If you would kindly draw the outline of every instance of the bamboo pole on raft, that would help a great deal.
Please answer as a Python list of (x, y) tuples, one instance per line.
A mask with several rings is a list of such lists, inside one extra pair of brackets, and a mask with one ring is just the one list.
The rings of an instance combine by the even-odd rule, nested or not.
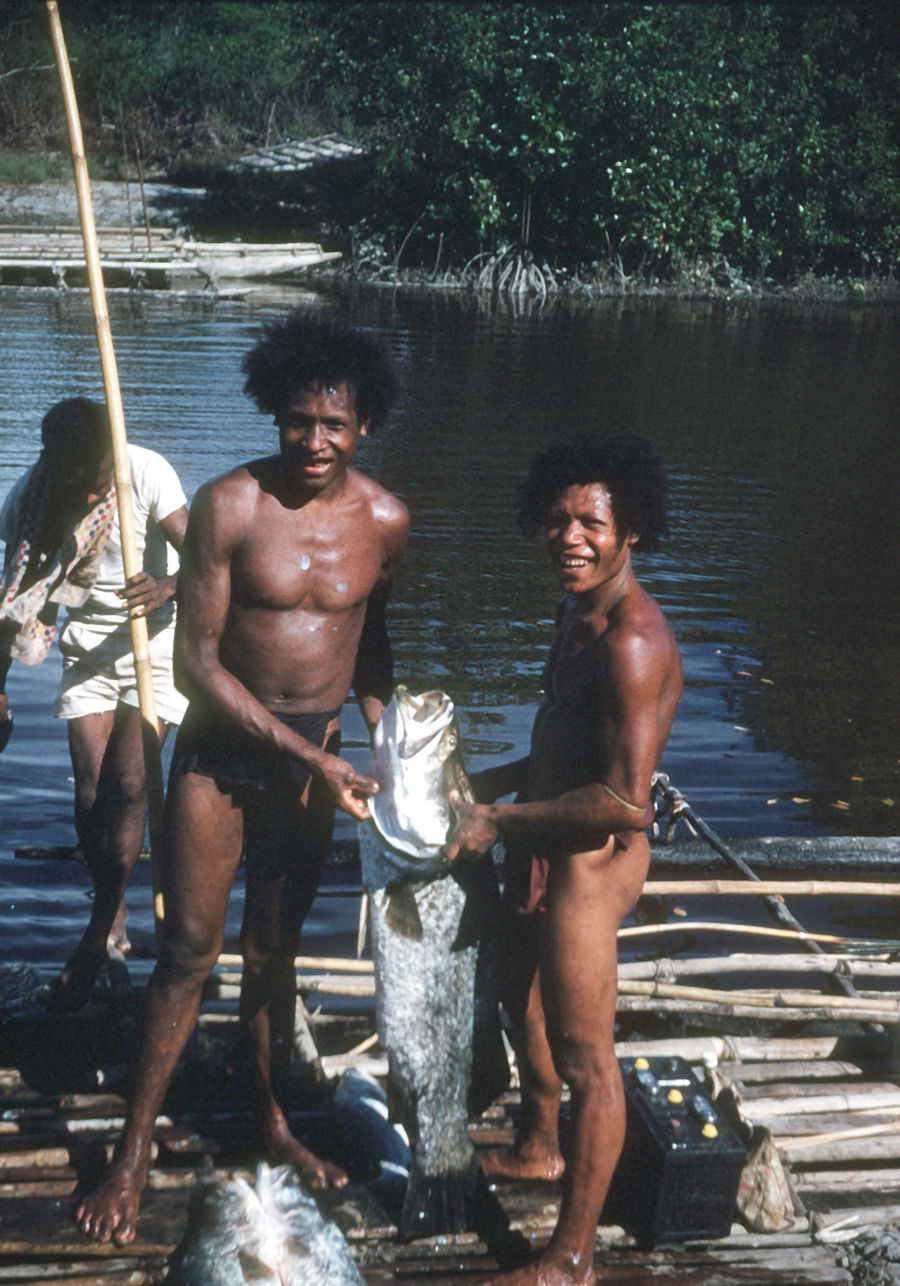
[[(46, 0), (52, 42), (59, 72), (71, 143), (73, 166), (80, 220), (102, 373), (111, 431), (118, 511), (126, 581), (141, 570), (137, 550), (129, 460), (119, 382), (99, 253), (88, 172), (77, 101), (56, 0)], [(162, 833), (163, 782), (155, 696), (153, 686), (146, 617), (131, 615), (130, 624), (142, 726), (147, 793), (155, 920), (158, 937), (163, 915), (159, 862)]]

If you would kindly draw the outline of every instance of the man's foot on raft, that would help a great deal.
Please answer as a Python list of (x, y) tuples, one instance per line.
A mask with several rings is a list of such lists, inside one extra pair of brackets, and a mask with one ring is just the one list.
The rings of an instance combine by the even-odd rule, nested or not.
[(287, 1164), (293, 1166), (301, 1178), (310, 1188), (320, 1191), (330, 1188), (341, 1189), (348, 1184), (348, 1174), (337, 1165), (320, 1159), (298, 1142), (290, 1133), (273, 1138), (268, 1137), (264, 1146), (270, 1165)]
[(137, 1186), (132, 1175), (114, 1169), (100, 1186), (81, 1200), (74, 1212), (75, 1223), (85, 1236), (102, 1243), (112, 1242), (120, 1247), (134, 1241), (142, 1188)]
[(530, 1263), (507, 1273), (503, 1273), (482, 1281), (478, 1286), (595, 1286), (600, 1281), (591, 1264), (586, 1274), (575, 1274), (540, 1258)]
[(486, 1177), (493, 1179), (508, 1179), (512, 1181), (531, 1180), (554, 1182), (562, 1176), (566, 1165), (559, 1151), (538, 1150), (525, 1146), (515, 1145), (491, 1150), (480, 1155), (481, 1170)]
[(107, 953), (75, 955), (52, 981), (39, 990), (38, 997), (42, 1005), (51, 1012), (60, 1014), (77, 1012), (84, 1008), (90, 1000), (96, 983), (107, 964)]

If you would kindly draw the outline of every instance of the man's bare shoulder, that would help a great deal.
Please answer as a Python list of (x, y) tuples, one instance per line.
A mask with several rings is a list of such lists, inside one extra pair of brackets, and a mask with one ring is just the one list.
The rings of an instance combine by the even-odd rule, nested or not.
[(348, 470), (348, 479), (353, 487), (354, 497), (366, 505), (373, 519), (378, 525), (390, 529), (407, 529), (409, 524), (408, 510), (401, 500), (369, 476), (354, 470)]
[(604, 649), (610, 657), (623, 661), (664, 663), (678, 658), (677, 645), (671, 627), (658, 601), (635, 580), (631, 590), (610, 615), (608, 629), (603, 637)]
[(194, 538), (224, 540), (228, 543), (241, 539), (241, 535), (253, 522), (264, 494), (264, 487), (261, 479), (269, 460), (263, 459), (243, 464), (202, 484), (195, 494), (190, 507), (189, 531)]
[(272, 458), (264, 458), (240, 464), (227, 472), (206, 481), (198, 488), (192, 506), (192, 511), (198, 500), (204, 507), (215, 507), (249, 501), (255, 501), (264, 490), (263, 479), (267, 470), (271, 468)]

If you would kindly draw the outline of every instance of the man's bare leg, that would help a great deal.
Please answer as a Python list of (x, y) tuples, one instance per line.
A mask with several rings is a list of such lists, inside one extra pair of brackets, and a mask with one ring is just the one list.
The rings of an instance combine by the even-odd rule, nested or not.
[(564, 1165), (559, 1143), (558, 1126), (562, 1081), (556, 1071), (546, 1033), (546, 1026), (541, 995), (540, 975), (536, 969), (530, 984), (524, 1016), (518, 1021), (513, 1017), (513, 1043), (518, 1065), (522, 1106), (522, 1121), (513, 1147), (497, 1148), (484, 1153), (480, 1159), (482, 1171), (489, 1177), (553, 1181), (562, 1176)]
[[(80, 942), (51, 988), (47, 1000), (48, 1007), (58, 1011), (73, 1011), (86, 1003), (113, 946), (125, 951), (130, 946), (125, 929), (127, 914), (124, 896), (144, 838), (146, 810), (146, 792), (140, 712), (122, 704), (114, 713), (92, 714), (68, 721), (69, 744), (75, 779), (75, 820), (81, 848), (93, 880), (94, 892), (90, 917)], [(164, 741), (167, 729), (161, 724), (159, 740)]]
[(79, 1203), (74, 1218), (83, 1233), (100, 1241), (123, 1245), (134, 1239), (141, 1194), (147, 1181), (154, 1124), (179, 1058), (196, 1024), (203, 984), (221, 950), (228, 897), (243, 846), (243, 815), (210, 779), (191, 773), (171, 781), (167, 803), (167, 851), (164, 876), (165, 921), (159, 959), (148, 987), (140, 1041), (136, 1055), (123, 1133), (116, 1147), (110, 1172), (102, 1185)]
[[(284, 807), (267, 807), (265, 820), (248, 818), (248, 830), (253, 826), (253, 844), (248, 843), (246, 900), (241, 942), (244, 965), (240, 1011), (251, 1038), (261, 1142), (271, 1164), (292, 1164), (312, 1188), (344, 1187), (349, 1179), (341, 1168), (312, 1154), (291, 1132), (284, 1109), (293, 1044), (296, 991), (295, 960), (302, 924), (313, 902), (330, 843), (334, 809), (330, 798), (322, 799), (314, 789), (308, 807), (285, 801)], [(255, 855), (265, 852), (267, 875), (261, 872)], [(298, 855), (298, 836), (304, 841)]]
[(563, 1184), (563, 1194), (557, 1227), (539, 1260), (493, 1280), (506, 1286), (592, 1286), (597, 1280), (594, 1264), (594, 1242), (601, 1211), (625, 1139), (625, 1097), (613, 1043), (617, 982), (616, 936), (618, 927), (639, 894), (647, 869), (649, 847), (644, 836), (637, 837), (628, 851), (614, 850), (612, 840), (604, 851), (557, 860), (552, 866), (541, 945), (540, 965), (548, 1033), (556, 1067), (570, 1089), (572, 1137)]

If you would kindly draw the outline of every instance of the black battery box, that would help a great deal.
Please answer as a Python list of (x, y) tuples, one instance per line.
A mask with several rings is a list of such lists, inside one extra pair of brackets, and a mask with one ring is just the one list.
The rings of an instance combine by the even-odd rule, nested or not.
[(746, 1150), (728, 1122), (717, 1111), (687, 1063), (678, 1057), (621, 1058), (620, 1062), (626, 1097), (626, 1136), (622, 1154), (613, 1178), (601, 1222), (616, 1223), (633, 1235), (641, 1246), (650, 1247), (659, 1242), (728, 1236), (732, 1224), (741, 1173), (746, 1160)]

